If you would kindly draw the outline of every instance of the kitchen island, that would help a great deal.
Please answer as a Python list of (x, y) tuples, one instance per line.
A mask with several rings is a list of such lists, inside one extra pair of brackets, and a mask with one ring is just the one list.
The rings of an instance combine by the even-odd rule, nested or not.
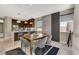
[(14, 31), (14, 41), (16, 41), (20, 40), (20, 36), (21, 38), (24, 34), (31, 33), (29, 34), (36, 32), (34, 31)]

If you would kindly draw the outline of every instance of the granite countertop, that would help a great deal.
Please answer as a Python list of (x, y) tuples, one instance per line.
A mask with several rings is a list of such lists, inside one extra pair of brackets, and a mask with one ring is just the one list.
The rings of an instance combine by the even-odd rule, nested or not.
[(27, 32), (32, 30), (18, 30), (16, 31), (12, 31), (15, 32)]

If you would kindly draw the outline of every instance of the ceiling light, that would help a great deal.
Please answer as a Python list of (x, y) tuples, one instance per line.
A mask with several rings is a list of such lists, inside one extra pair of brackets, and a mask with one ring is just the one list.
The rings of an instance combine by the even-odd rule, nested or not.
[(22, 22), (18, 20), (17, 23), (21, 23)]
[(25, 21), (24, 23), (26, 24), (29, 23)]
[(16, 25), (13, 25), (13, 27), (16, 27)]
[(30, 22), (30, 24), (33, 24), (33, 22)]

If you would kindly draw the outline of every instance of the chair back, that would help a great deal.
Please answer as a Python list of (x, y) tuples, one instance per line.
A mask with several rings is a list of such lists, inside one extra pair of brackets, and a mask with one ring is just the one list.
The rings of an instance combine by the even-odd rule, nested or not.
[(23, 46), (28, 47), (29, 46), (29, 42), (25, 39), (21, 37), (20, 37), (22, 45), (25, 45)]
[(48, 37), (46, 37), (44, 38), (39, 40), (36, 45), (37, 45), (37, 47), (43, 48), (45, 45), (47, 41)]
[(52, 37), (52, 35), (49, 35), (49, 38), (47, 40), (47, 44), (50, 44)]

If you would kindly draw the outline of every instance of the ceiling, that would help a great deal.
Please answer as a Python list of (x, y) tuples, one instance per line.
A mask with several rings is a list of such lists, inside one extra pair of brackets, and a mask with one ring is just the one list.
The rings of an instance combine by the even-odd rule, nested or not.
[(50, 14), (60, 11), (63, 11), (67, 9), (73, 8), (73, 5), (69, 4), (0, 4), (0, 17), (3, 17), (8, 16), (16, 19), (23, 20), (27, 20), (31, 18), (36, 18)]

